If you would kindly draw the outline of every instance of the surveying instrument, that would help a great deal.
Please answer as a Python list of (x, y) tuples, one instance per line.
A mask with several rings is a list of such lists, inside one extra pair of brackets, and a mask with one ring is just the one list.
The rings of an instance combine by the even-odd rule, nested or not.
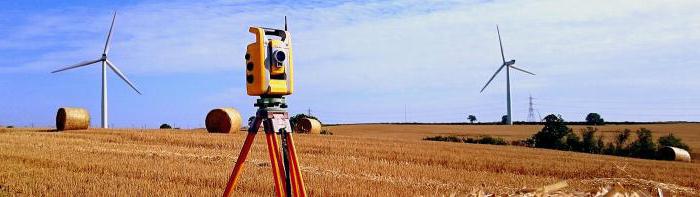
[[(294, 146), (288, 112), (284, 96), (292, 94), (293, 90), (293, 71), (291, 39), (287, 29), (286, 16), (284, 30), (260, 27), (250, 27), (248, 31), (256, 36), (256, 42), (248, 44), (245, 56), (246, 62), (246, 84), (247, 94), (251, 96), (259, 96), (254, 106), (258, 108), (254, 120), (250, 123), (247, 136), (226, 187), (223, 196), (227, 197), (231, 195), (239, 177), (250, 149), (261, 124), (263, 124), (272, 171), (276, 195), (280, 197), (285, 196), (307, 196), (298, 163), (298, 158)], [(278, 144), (277, 135), (281, 136), (281, 144)], [(279, 39), (268, 38), (267, 36), (278, 37)]]

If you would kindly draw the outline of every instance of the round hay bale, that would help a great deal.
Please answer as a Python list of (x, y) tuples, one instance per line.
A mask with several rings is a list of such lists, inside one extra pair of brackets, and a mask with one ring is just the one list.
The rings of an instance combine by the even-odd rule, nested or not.
[(232, 131), (238, 131), (241, 126), (241, 118), (240, 114), (236, 109), (232, 108), (218, 108), (210, 111), (207, 115), (205, 120), (205, 124), (208, 132), (213, 133), (232, 133)]
[(86, 109), (82, 108), (63, 107), (58, 110), (56, 117), (56, 127), (58, 131), (71, 130), (80, 130), (89, 128), (90, 121), (90, 117), (89, 113)]
[(688, 151), (685, 150), (680, 148), (668, 146), (665, 146), (659, 150), (659, 158), (663, 160), (691, 162), (691, 157)]
[(321, 124), (318, 120), (309, 118), (302, 118), (297, 121), (295, 130), (300, 133), (305, 133), (320, 134), (321, 132), (322, 126)]

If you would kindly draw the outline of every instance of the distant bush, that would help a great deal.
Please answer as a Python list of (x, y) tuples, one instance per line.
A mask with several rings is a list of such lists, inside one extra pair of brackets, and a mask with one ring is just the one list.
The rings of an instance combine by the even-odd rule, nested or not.
[(172, 126), (168, 124), (162, 124), (161, 126), (160, 124), (160, 129), (172, 129)]
[(333, 134), (330, 130), (326, 129), (322, 129), (322, 132), (321, 130), (320, 134), (325, 135), (333, 135)]
[(589, 127), (581, 130), (581, 132), (582, 140), (580, 144), (580, 148), (579, 151), (589, 153), (601, 153), (604, 145), (602, 140), (602, 136), (600, 136), (596, 137), (595, 135), (598, 130), (597, 128)]
[(629, 154), (628, 149), (625, 147), (628, 140), (630, 136), (632, 131), (629, 129), (624, 129), (624, 130), (618, 133), (615, 138), (615, 144), (614, 155), (618, 155), (625, 156)]
[[(485, 144), (502, 145), (507, 145), (508, 143), (502, 138), (498, 138), (487, 135), (483, 136), (481, 136), (481, 138), (475, 140), (475, 143), (480, 144)], [(468, 140), (471, 139), (470, 137)]]
[(668, 135), (660, 137), (658, 140), (659, 148), (661, 148), (665, 146), (670, 146), (679, 148), (684, 149), (690, 152), (691, 151), (688, 145), (684, 143), (683, 143), (681, 139), (676, 137), (671, 133), (668, 134)]
[(463, 143), (482, 144), (503, 145), (508, 145), (508, 143), (502, 138), (493, 137), (488, 135), (487, 135), (474, 139), (476, 138), (467, 138), (455, 136), (439, 136), (427, 137), (422, 140), (437, 141), (456, 142)]
[(10, 125), (10, 126), (5, 127), (7, 128), (14, 128), (14, 126)]
[(604, 148), (603, 147), (602, 154), (609, 155), (616, 155), (617, 150), (618, 151), (614, 144), (611, 142), (609, 142), (609, 144), (608, 142)]
[(602, 135), (599, 135), (596, 139), (596, 144), (597, 146), (596, 153), (600, 154), (601, 153), (602, 153), (605, 147), (604, 138)]
[(657, 149), (656, 145), (653, 140), (651, 131), (645, 128), (642, 128), (636, 132), (638, 138), (630, 144), (628, 148), (629, 150), (629, 155), (633, 157), (651, 159), (655, 158)]
[(432, 137), (426, 137), (422, 140), (437, 141), (455, 142), (464, 142), (467, 140), (461, 137), (453, 136), (434, 136)]
[(529, 147), (532, 145), (526, 140), (514, 140), (516, 141), (512, 141), (511, 140), (510, 145), (516, 146), (520, 146)]
[(248, 126), (251, 126), (256, 117), (257, 116), (250, 116), (248, 120)]
[(565, 141), (566, 145), (566, 149), (564, 150), (575, 151), (579, 151), (582, 149), (581, 146), (581, 139), (577, 135), (572, 132), (571, 132), (566, 135), (566, 139)]

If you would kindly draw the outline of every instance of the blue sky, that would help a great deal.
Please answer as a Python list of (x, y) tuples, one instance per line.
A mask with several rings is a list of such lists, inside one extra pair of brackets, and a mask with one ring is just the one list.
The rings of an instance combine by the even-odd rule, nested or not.
[(516, 59), (518, 66), (538, 74), (532, 77), (516, 71), (511, 72), (514, 121), (526, 120), (528, 111), (527, 99), (530, 94), (535, 98), (536, 116), (556, 113), (568, 120), (582, 120), (588, 112), (598, 112), (608, 121), (700, 120), (700, 25), (699, 1), (614, 1), (522, 1), (441, 1), (437, 3), (420, 1), (201, 1), (0, 1), (0, 97), (0, 125), (34, 126), (52, 126), (57, 108), (61, 106), (85, 107), (91, 112), (93, 126), (99, 125), (100, 101), (100, 70), (98, 65), (52, 74), (48, 73), (65, 65), (100, 57), (113, 9), (118, 11), (110, 57), (144, 94), (139, 96), (113, 74), (109, 74), (110, 123), (116, 127), (155, 127), (164, 122), (187, 128), (203, 126), (205, 114), (214, 107), (229, 106), (239, 109), (244, 116), (252, 115), (254, 98), (245, 95), (243, 62), (244, 46), (254, 38), (247, 31), (249, 26), (281, 27), (283, 17), (288, 15), (295, 48), (296, 93), (288, 97), (291, 113), (311, 112), (327, 123), (385, 122), (403, 122), (405, 107), (408, 121), (427, 122), (449, 122), (464, 121), (467, 114), (475, 114), (480, 121), (497, 121), (505, 112), (505, 78), (501, 73), (482, 94), (478, 91), (501, 63), (495, 26), (500, 25), (507, 59)]

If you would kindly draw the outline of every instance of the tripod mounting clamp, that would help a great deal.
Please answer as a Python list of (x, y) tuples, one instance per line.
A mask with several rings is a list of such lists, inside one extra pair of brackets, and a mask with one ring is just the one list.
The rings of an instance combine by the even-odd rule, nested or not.
[(260, 97), (260, 98), (255, 101), (257, 102), (253, 105), (261, 109), (272, 108), (286, 108), (288, 107), (286, 103), (286, 101), (284, 97)]

